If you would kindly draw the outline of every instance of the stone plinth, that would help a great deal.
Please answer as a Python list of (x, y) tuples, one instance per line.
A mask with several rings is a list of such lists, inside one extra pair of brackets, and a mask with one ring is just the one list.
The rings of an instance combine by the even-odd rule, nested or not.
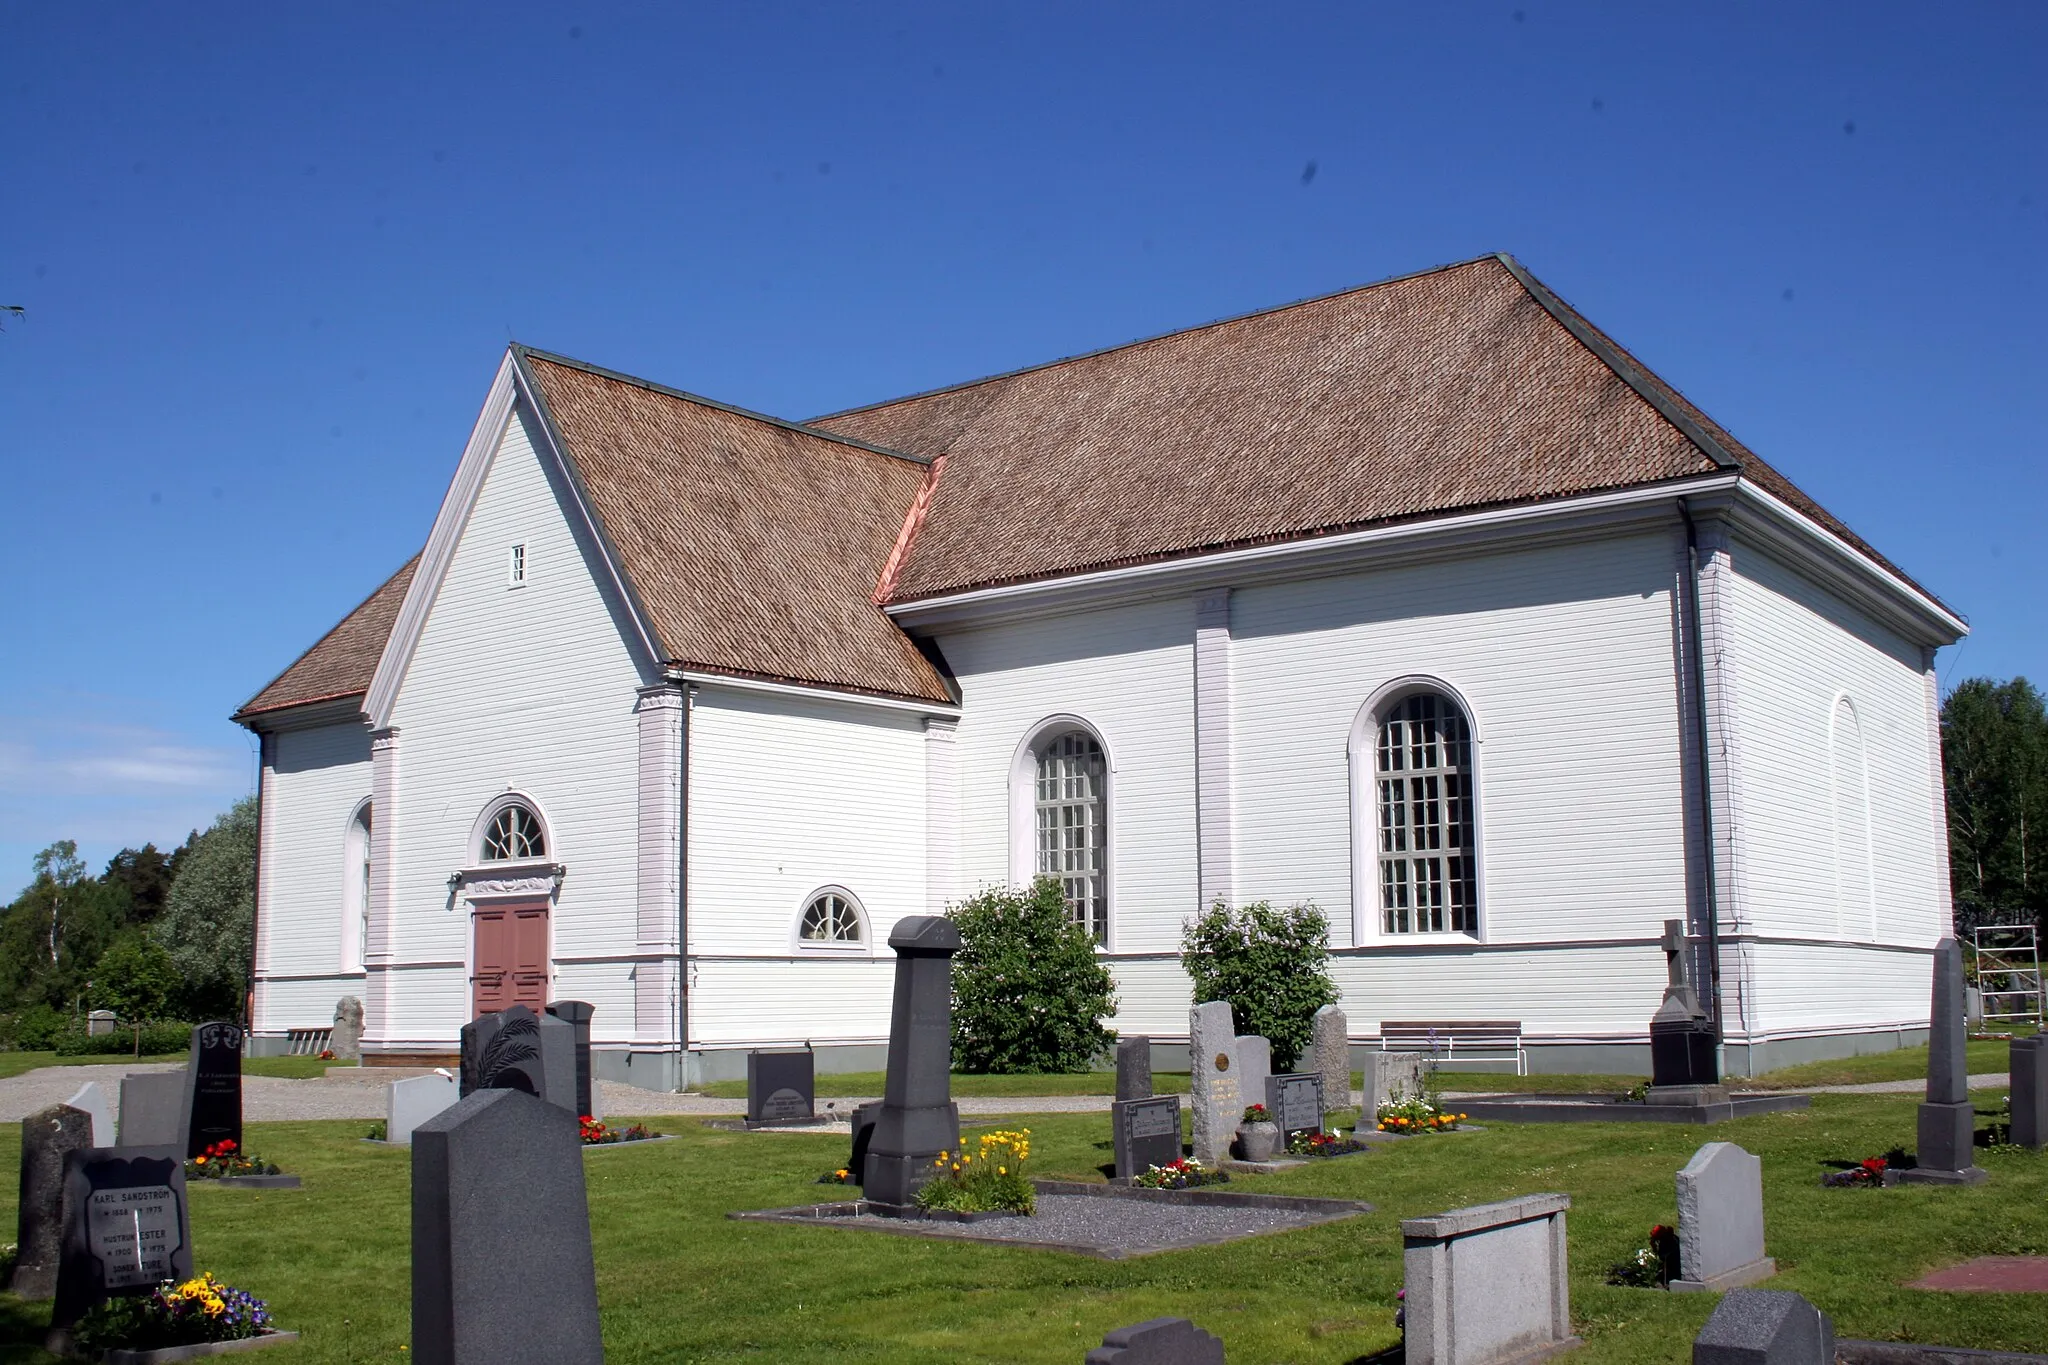
[(930, 1179), (939, 1152), (959, 1150), (958, 1107), (950, 1100), (950, 958), (963, 945), (957, 927), (941, 916), (911, 916), (898, 921), (887, 942), (898, 953), (884, 1101), (866, 1151), (865, 1192), (870, 1200), (900, 1206), (912, 1202), (917, 1190)]
[(1403, 1221), (1407, 1365), (1499, 1365), (1536, 1360), (1580, 1342), (1571, 1332), (1567, 1277), (1566, 1214), (1571, 1202), (1567, 1195), (1545, 1193)]
[(1925, 1097), (1917, 1116), (1917, 1167), (1895, 1173), (1896, 1180), (1907, 1183), (1948, 1184), (1981, 1184), (1989, 1175), (1974, 1162), (1974, 1112), (1968, 1098), (1964, 982), (1961, 952), (1955, 938), (1943, 938), (1933, 952), (1929, 1068)]

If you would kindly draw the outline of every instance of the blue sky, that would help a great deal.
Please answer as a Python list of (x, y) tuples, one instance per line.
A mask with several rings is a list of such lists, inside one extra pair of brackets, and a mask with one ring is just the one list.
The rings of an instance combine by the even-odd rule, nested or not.
[(1972, 620), (1976, 634), (1942, 656), (1945, 676), (2047, 674), (2041, 410), (2047, 310), (2048, 5), (1558, 5), (1516, 0), (1448, 6), (324, 6), (5, 6), (0, 15), (0, 302), (28, 308), (0, 334), (0, 572), (0, 895), (26, 881), (35, 849), (71, 836), (96, 865), (124, 844), (172, 845), (253, 785), (253, 744), (226, 716), (420, 546), (508, 337), (796, 418), (1505, 249)]

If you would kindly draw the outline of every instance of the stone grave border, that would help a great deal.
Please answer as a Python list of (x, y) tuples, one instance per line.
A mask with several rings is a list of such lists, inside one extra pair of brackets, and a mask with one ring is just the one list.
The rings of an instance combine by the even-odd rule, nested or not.
[(235, 1189), (303, 1189), (301, 1176), (281, 1173), (273, 1175), (250, 1175), (209, 1178), (199, 1177), (188, 1180), (188, 1189), (215, 1187)]
[(1038, 1194), (1133, 1200), (1172, 1206), (1205, 1206), (1316, 1215), (1309, 1222), (1222, 1238), (1202, 1237), (1136, 1250), (1057, 1241), (991, 1237), (975, 1233), (973, 1221), (908, 1216), (864, 1199), (727, 1213), (731, 1220), (786, 1223), (807, 1226), (833, 1226), (839, 1220), (867, 1215), (885, 1218), (881, 1223), (839, 1224), (859, 1231), (977, 1242), (993, 1246), (1054, 1250), (1101, 1260), (1124, 1260), (1233, 1242), (1330, 1223), (1377, 1211), (1368, 1202), (1315, 1197), (1229, 1192), (1206, 1187), (1183, 1190), (1154, 1190), (1126, 1185), (1034, 1178), (1033, 1185)]
[(179, 1362), (260, 1349), (271, 1346), (295, 1343), (299, 1338), (299, 1332), (270, 1329), (249, 1338), (143, 1350), (120, 1348), (109, 1349), (100, 1357), (103, 1365), (172, 1365)]
[(1771, 1113), (1810, 1109), (1812, 1097), (1802, 1094), (1764, 1093), (1732, 1096), (1728, 1101), (1689, 1105), (1638, 1103), (1617, 1095), (1532, 1093), (1491, 1099), (1458, 1099), (1458, 1110), (1479, 1121), (1530, 1123), (1651, 1122), (1700, 1125)]
[(645, 1138), (622, 1140), (614, 1143), (584, 1144), (581, 1149), (586, 1156), (594, 1152), (630, 1148), (675, 1140), (677, 1134), (656, 1134)]

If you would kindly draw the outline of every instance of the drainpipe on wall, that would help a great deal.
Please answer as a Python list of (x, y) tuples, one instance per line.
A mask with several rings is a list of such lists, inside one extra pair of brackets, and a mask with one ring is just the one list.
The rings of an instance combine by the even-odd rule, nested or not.
[(1723, 1038), (1722, 977), (1719, 948), (1717, 852), (1713, 817), (1709, 717), (1705, 689), (1706, 667), (1704, 657), (1699, 588), (1700, 565), (1697, 529), (1686, 498), (1677, 499), (1677, 509), (1684, 523), (1688, 561), (1685, 588), (1685, 621), (1698, 741), (1697, 782), (1705, 860), (1704, 871), (1707, 953), (1712, 1015), (1717, 1042)]

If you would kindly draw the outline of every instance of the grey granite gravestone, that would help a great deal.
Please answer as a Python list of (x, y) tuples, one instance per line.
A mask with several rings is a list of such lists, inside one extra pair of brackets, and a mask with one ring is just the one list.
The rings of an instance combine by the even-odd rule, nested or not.
[(17, 1216), (17, 1255), (11, 1279), (4, 1287), (24, 1299), (48, 1299), (54, 1294), (62, 1246), (62, 1198), (66, 1154), (92, 1148), (92, 1119), (86, 1112), (64, 1105), (52, 1105), (22, 1119), (19, 1196)]
[(603, 1357), (578, 1116), (523, 1091), (484, 1087), (414, 1128), (412, 1147), (412, 1359), (423, 1365), (596, 1365)]
[(1362, 1099), (1361, 1126), (1369, 1126), (1383, 1105), (1423, 1094), (1427, 1084), (1429, 1059), (1422, 1053), (1367, 1050), (1362, 1055)]
[(601, 1120), (601, 1096), (594, 1077), (590, 1042), (591, 1022), (596, 1008), (587, 1002), (567, 1000), (552, 1002), (546, 1006), (546, 1013), (570, 1025), (573, 1031), (574, 1098), (575, 1112), (579, 1115)]
[(1322, 1077), (1314, 1073), (1291, 1073), (1272, 1076), (1267, 1081), (1265, 1103), (1273, 1122), (1279, 1127), (1284, 1139), (1302, 1132), (1321, 1132), (1323, 1124), (1324, 1104), (1322, 1093)]
[(1089, 1350), (1083, 1365), (1225, 1365), (1225, 1351), (1221, 1340), (1182, 1318), (1159, 1318), (1107, 1332), (1100, 1347)]
[(959, 1149), (959, 1110), (950, 1098), (950, 960), (963, 943), (952, 921), (938, 916), (910, 916), (898, 921), (887, 940), (897, 955), (883, 1108), (878, 1113), (866, 1155), (865, 1192), (868, 1198), (884, 1204), (907, 1205), (929, 1177), (939, 1152)]
[(1112, 1117), (1116, 1175), (1121, 1180), (1141, 1175), (1154, 1166), (1167, 1166), (1182, 1156), (1180, 1105), (1177, 1094), (1133, 1100), (1119, 1100), (1112, 1103)]
[(116, 1128), (111, 1107), (108, 1102), (105, 1092), (98, 1082), (89, 1081), (80, 1087), (76, 1093), (65, 1102), (70, 1107), (87, 1113), (92, 1121), (91, 1146), (98, 1147), (114, 1146), (116, 1139)]
[(757, 1050), (749, 1052), (747, 1060), (747, 1110), (745, 1122), (751, 1127), (814, 1123), (815, 1119), (815, 1053), (809, 1048), (793, 1050)]
[[(1243, 1106), (1266, 1103), (1267, 1081), (1272, 1073), (1270, 1040), (1256, 1035), (1241, 1035), (1236, 1040), (1236, 1060), (1238, 1072), (1238, 1082)], [(1238, 1117), (1242, 1123), (1242, 1111)]]
[(99, 1009), (90, 1012), (87, 1016), (87, 1036), (100, 1036), (114, 1032), (118, 1017), (114, 1011)]
[(1653, 1075), (1649, 1102), (1696, 1104), (1722, 1102), (1729, 1097), (1720, 1082), (1717, 1031), (1691, 982), (1686, 959), (1689, 947), (1683, 920), (1666, 920), (1661, 944), (1667, 956), (1668, 983), (1661, 1003), (1650, 1022)]
[(342, 997), (336, 1004), (327, 1050), (333, 1052), (335, 1060), (349, 1062), (360, 1062), (363, 1025), (363, 1006), (360, 999), (351, 995)]
[(387, 1085), (387, 1116), (385, 1142), (396, 1145), (411, 1145), (413, 1133), (419, 1125), (454, 1105), (460, 1099), (457, 1082), (443, 1071), (402, 1079)]
[(1498, 1365), (1541, 1357), (1580, 1342), (1572, 1333), (1568, 1297), (1566, 1216), (1571, 1200), (1564, 1194), (1541, 1193), (1400, 1222), (1404, 1248), (1405, 1361), (1410, 1365)]
[(185, 1105), (188, 1087), (187, 1073), (182, 1071), (129, 1074), (121, 1080), (117, 1140), (121, 1147), (186, 1146), (188, 1134)]
[(1731, 1143), (1714, 1141), (1701, 1147), (1676, 1177), (1680, 1277), (1671, 1281), (1668, 1288), (1679, 1292), (1724, 1290), (1751, 1284), (1775, 1274), (1775, 1261), (1765, 1254), (1760, 1158)]
[(1230, 1004), (1218, 1000), (1194, 1006), (1190, 1012), (1191, 1095), (1193, 1155), (1204, 1166), (1215, 1170), (1226, 1158), (1244, 1107), (1236, 1059), (1237, 1044)]
[(504, 1027), (506, 1017), (501, 1012), (482, 1015), (462, 1026), (460, 1034), (458, 1085), (460, 1096), (464, 1098), (482, 1087), (485, 1056)]
[(1351, 1092), (1351, 1065), (1347, 1015), (1338, 1005), (1330, 1004), (1317, 1009), (1312, 1021), (1311, 1066), (1323, 1079), (1322, 1093), (1325, 1106), (1332, 1109), (1349, 1108)]
[(524, 1005), (515, 1005), (497, 1013), (481, 1017), (463, 1028), (463, 1096), (481, 1089), (508, 1089), (534, 1095), (567, 1110), (575, 1107), (573, 1027), (551, 1016), (538, 1016)]
[(1151, 1061), (1151, 1040), (1149, 1036), (1134, 1035), (1120, 1038), (1116, 1050), (1116, 1099), (1122, 1101), (1146, 1099), (1153, 1095), (1153, 1085)]
[(535, 1026), (539, 1042), (541, 1069), (539, 1096), (547, 1102), (570, 1111), (573, 1117), (589, 1112), (579, 1104), (576, 1053), (576, 1029), (573, 1024), (554, 1015), (545, 1013), (535, 1016)]
[(853, 1183), (864, 1186), (866, 1182), (865, 1171), (868, 1151), (872, 1138), (875, 1124), (883, 1106), (883, 1101), (870, 1101), (855, 1107), (851, 1115), (852, 1141), (847, 1167)]
[(242, 1141), (242, 1053), (245, 1035), (241, 1026), (222, 1020), (196, 1025), (192, 1033), (188, 1071), (189, 1085), (185, 1102), (186, 1156), (197, 1156), (216, 1143), (230, 1140), (239, 1148)]
[(1693, 1342), (1692, 1365), (1835, 1365), (1833, 1322), (1799, 1294), (1786, 1291), (1735, 1289), (1724, 1295)]
[(51, 1321), (54, 1328), (67, 1329), (94, 1305), (110, 1297), (145, 1294), (165, 1280), (185, 1281), (193, 1274), (182, 1143), (141, 1148), (127, 1147), (75, 1150), (64, 1156), (62, 1245)]
[(2048, 1034), (2037, 1034), (2029, 1038), (2015, 1039), (2009, 1044), (2009, 1071), (2011, 1126), (2009, 1142), (2040, 1151), (2048, 1142)]
[(1916, 1167), (1896, 1173), (1896, 1180), (1908, 1183), (1972, 1184), (1984, 1182), (1989, 1175), (1974, 1163), (1974, 1111), (1968, 1098), (1966, 1036), (1962, 997), (1964, 982), (1960, 948), (1953, 936), (1940, 940), (1934, 951), (1931, 1001), (1929, 1070), (1924, 1101), (1918, 1109)]

